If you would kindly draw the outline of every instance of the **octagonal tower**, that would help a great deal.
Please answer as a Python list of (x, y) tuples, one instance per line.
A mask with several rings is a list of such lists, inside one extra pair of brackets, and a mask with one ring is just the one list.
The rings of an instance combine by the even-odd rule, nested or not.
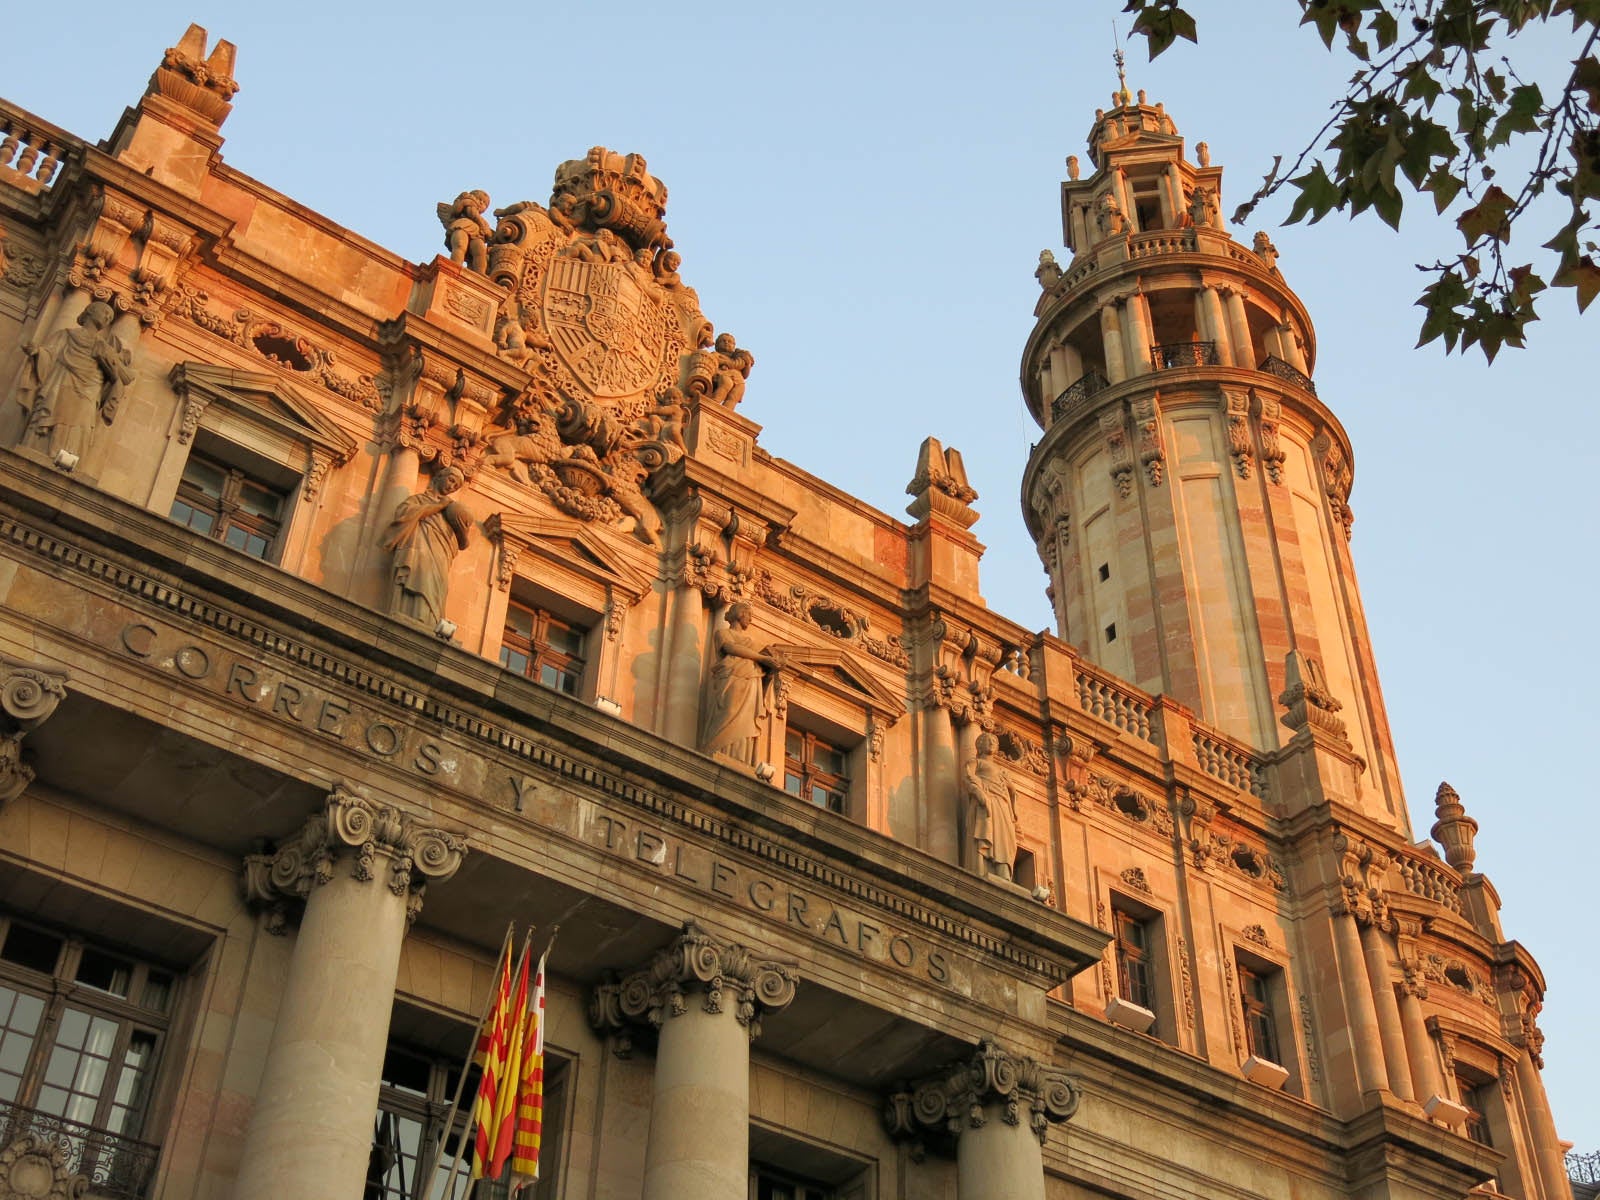
[(1315, 335), (1309, 316), (1278, 270), (1276, 251), (1264, 233), (1242, 246), (1222, 228), (1221, 176), (1202, 141), (1192, 162), (1165, 107), (1122, 91), (1096, 116), (1088, 138), (1089, 175), (1072, 156), (1061, 192), (1064, 243), (1073, 256), (1064, 269), (1045, 251), (1038, 272), (1043, 291), (1022, 361), (1023, 395), (1045, 434), (1030, 454), (1022, 487), (1023, 511), (1047, 571), (1059, 632), (1093, 662), (1147, 690), (1164, 694), (1251, 747), (1268, 752), (1291, 744), (1290, 731), (1312, 728), (1346, 764), (1333, 792), (1371, 816), (1405, 830), (1408, 825), (1350, 553), (1352, 459), (1349, 438), (1314, 387)]

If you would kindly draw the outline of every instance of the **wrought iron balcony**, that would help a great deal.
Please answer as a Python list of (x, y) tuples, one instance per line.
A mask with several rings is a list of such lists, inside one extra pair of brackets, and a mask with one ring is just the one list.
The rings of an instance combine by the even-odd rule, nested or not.
[(156, 1146), (31, 1109), (18, 1106), (0, 1104), (0, 1152), (26, 1134), (32, 1134), (50, 1147), (59, 1147), (65, 1152), (67, 1172), (88, 1178), (90, 1196), (127, 1200), (145, 1200), (154, 1176), (159, 1150)]
[(1571, 1181), (1582, 1184), (1600, 1184), (1600, 1151), (1585, 1153), (1576, 1153), (1570, 1152), (1565, 1155), (1565, 1165), (1568, 1176)]
[(1088, 372), (1062, 392), (1052, 403), (1051, 412), (1052, 421), (1060, 419), (1074, 407), (1108, 386), (1109, 382), (1104, 375), (1093, 367)]
[(1271, 374), (1295, 384), (1311, 394), (1316, 396), (1316, 386), (1308, 376), (1291, 364), (1273, 355), (1268, 355), (1261, 363), (1258, 369), (1266, 373)]
[(1189, 341), (1151, 346), (1151, 359), (1153, 368), (1157, 370), (1185, 367), (1222, 365), (1215, 341)]

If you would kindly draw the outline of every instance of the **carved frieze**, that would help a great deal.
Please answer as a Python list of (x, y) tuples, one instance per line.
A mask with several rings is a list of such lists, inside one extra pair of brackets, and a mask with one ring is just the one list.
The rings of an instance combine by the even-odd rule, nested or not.
[(717, 1014), (729, 1009), (752, 1040), (759, 1035), (762, 1014), (781, 1010), (793, 1000), (799, 979), (796, 963), (765, 958), (741, 944), (725, 941), (708, 934), (693, 921), (687, 921), (680, 935), (643, 967), (595, 986), (588, 1011), (592, 1026), (603, 1036), (616, 1036), (620, 1054), (629, 1052), (633, 1031), (643, 1026), (658, 1031), (671, 1018), (683, 1015), (694, 995), (706, 1013)]
[(461, 836), (421, 823), (398, 808), (378, 803), (338, 786), (330, 793), (322, 811), (312, 815), (295, 835), (278, 845), (273, 852), (248, 855), (244, 861), (243, 888), (247, 902), (267, 909), (271, 915), (269, 927), (279, 933), (286, 928), (290, 905), (304, 901), (317, 886), (333, 880), (338, 862), (349, 859), (351, 877), (363, 883), (380, 879), (395, 895), (406, 897), (408, 923), (419, 912), (426, 882), (451, 878), (466, 854), (466, 843)]
[(750, 591), (770, 606), (792, 617), (806, 621), (831, 636), (857, 645), (868, 654), (903, 670), (910, 666), (910, 659), (898, 634), (880, 636), (873, 632), (870, 617), (840, 600), (800, 584), (780, 585), (765, 568), (753, 568), (748, 575)]
[(891, 1138), (919, 1140), (932, 1136), (936, 1143), (945, 1146), (969, 1129), (981, 1128), (998, 1108), (998, 1118), (1013, 1127), (1024, 1122), (1043, 1145), (1050, 1124), (1068, 1121), (1078, 1109), (1080, 1094), (1076, 1081), (1068, 1075), (1031, 1059), (1012, 1055), (985, 1038), (974, 1053), (917, 1082), (892, 1092), (887, 1098), (882, 1117)]

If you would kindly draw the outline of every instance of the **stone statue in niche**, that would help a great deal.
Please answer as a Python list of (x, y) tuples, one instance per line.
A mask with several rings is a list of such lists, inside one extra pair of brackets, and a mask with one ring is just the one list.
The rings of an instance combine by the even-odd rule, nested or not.
[(488, 241), (494, 233), (483, 214), (489, 207), (489, 197), (483, 190), (475, 190), (460, 193), (453, 203), (438, 203), (437, 208), (438, 216), (446, 231), (445, 243), (450, 252), (452, 261), (465, 264), (468, 269), (481, 274), (486, 272)]
[(1128, 223), (1120, 204), (1112, 194), (1108, 192), (1099, 197), (1096, 207), (1096, 222), (1103, 237), (1127, 233)]
[(73, 456), (69, 467), (88, 453), (102, 424), (112, 424), (125, 387), (134, 379), (131, 353), (110, 330), (116, 314), (106, 302), (92, 301), (78, 318), (77, 327), (50, 334), (40, 345), (25, 344), (23, 365), (13, 394), (25, 417), (22, 445), (36, 449), (57, 460), (62, 453)]
[(743, 398), (748, 378), (754, 362), (753, 354), (746, 350), (738, 347), (732, 334), (724, 333), (716, 336), (711, 401), (731, 409), (736, 408)]
[(465, 484), (465, 474), (457, 467), (446, 467), (434, 475), (427, 490), (404, 499), (398, 506), (384, 535), (383, 548), (394, 553), (391, 612), (431, 631), (442, 620), (450, 567), (456, 554), (467, 547), (473, 520), (471, 512), (451, 495)]
[(713, 643), (716, 658), (709, 677), (699, 748), (705, 753), (724, 756), (754, 767), (759, 717), (764, 714), (766, 691), (770, 674), (782, 666), (770, 647), (762, 647), (749, 632), (752, 612), (748, 603), (738, 601), (727, 609), (726, 624), (715, 633)]
[(997, 742), (993, 735), (986, 732), (979, 735), (976, 745), (976, 756), (966, 767), (963, 790), (967, 808), (968, 829), (977, 855), (980, 873), (1010, 881), (1017, 852), (1017, 820), (1014, 789), (1005, 770), (994, 758)]

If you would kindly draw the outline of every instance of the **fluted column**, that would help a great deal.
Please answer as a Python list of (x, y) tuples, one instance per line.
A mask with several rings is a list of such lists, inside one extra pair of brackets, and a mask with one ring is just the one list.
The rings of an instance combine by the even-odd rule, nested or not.
[(1524, 1047), (1516, 1061), (1514, 1075), (1517, 1093), (1522, 1103), (1535, 1144), (1533, 1148), (1536, 1167), (1546, 1196), (1563, 1200), (1571, 1189), (1565, 1166), (1564, 1157), (1547, 1098), (1531, 1051)]
[(883, 1115), (891, 1137), (934, 1143), (934, 1148), (953, 1152), (957, 1162), (957, 1200), (1044, 1200), (1045, 1190), (1042, 1151), (1050, 1124), (1068, 1120), (1077, 1109), (1080, 1094), (1072, 1078), (1031, 1059), (1014, 1057), (986, 1038), (970, 1058), (964, 1058), (888, 1097)]
[(714, 938), (689, 921), (678, 938), (644, 967), (595, 989), (590, 1018), (600, 1033), (630, 1038), (633, 1027), (650, 1026), (658, 1035), (650, 1125), (646, 1143), (642, 1200), (746, 1200), (748, 1193), (749, 1045), (759, 1033), (761, 1014), (785, 1007), (794, 997), (798, 979), (795, 964), (759, 958), (746, 947)]
[(1244, 365), (1236, 363), (1221, 299), (1215, 287), (1208, 285), (1200, 289), (1198, 296), (1205, 331), (1215, 344), (1219, 361), (1226, 365)]
[(1426, 985), (1407, 967), (1406, 976), (1402, 983), (1398, 1002), (1401, 1022), (1411, 1069), (1412, 1081), (1416, 1099), (1426, 1107), (1437, 1097), (1449, 1099), (1439, 1070), (1420, 1000), (1426, 997)]
[(1355, 916), (1339, 908), (1332, 915), (1335, 949), (1349, 1028), (1348, 1032), (1358, 1077), (1357, 1089), (1363, 1091), (1385, 1088), (1388, 1076), (1382, 1053), (1378, 1023), (1364, 958), (1360, 935)]
[(1148, 374), (1153, 368), (1151, 360), (1151, 350), (1154, 340), (1147, 299), (1143, 293), (1136, 292), (1126, 299), (1127, 327), (1126, 345), (1129, 375)]
[(286, 1196), (360, 1196), (368, 1168), (372, 1131), (403, 936), (419, 909), (425, 881), (449, 879), (460, 865), (466, 846), (458, 836), (420, 824), (403, 812), (336, 788), (321, 811), (274, 854), (246, 857), (244, 886), (248, 901), (273, 906), (280, 921), (287, 906), (303, 899), (304, 909), (246, 1139), (233, 1196), (237, 1200), (272, 1200)]

